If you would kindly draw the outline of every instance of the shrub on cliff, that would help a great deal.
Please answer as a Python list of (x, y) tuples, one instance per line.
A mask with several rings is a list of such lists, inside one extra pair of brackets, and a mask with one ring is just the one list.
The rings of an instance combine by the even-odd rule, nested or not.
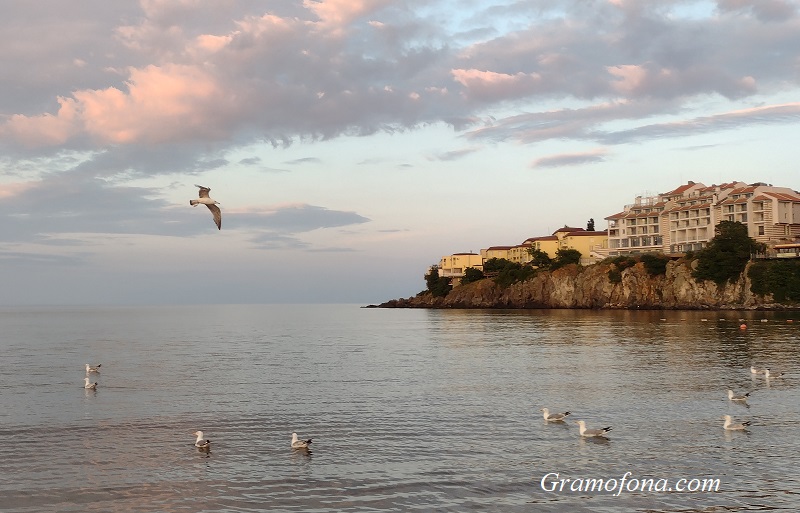
[(669, 259), (666, 255), (659, 253), (646, 253), (639, 256), (640, 260), (644, 265), (645, 269), (650, 276), (665, 275), (666, 273), (666, 269)]
[(740, 222), (722, 221), (715, 227), (715, 236), (706, 247), (697, 252), (698, 264), (692, 275), (698, 279), (711, 280), (720, 285), (730, 281), (735, 281), (741, 274), (750, 258), (752, 253), (763, 250), (764, 245), (757, 242), (748, 236), (747, 227)]
[(528, 279), (535, 275), (536, 271), (532, 268), (528, 266), (520, 266), (517, 268), (510, 268), (500, 272), (494, 280), (499, 286), (504, 288), (514, 283), (527, 280)]
[(562, 249), (564, 248), (556, 250), (556, 255), (550, 266), (550, 270), (555, 270), (570, 264), (580, 264), (581, 254), (578, 250), (572, 249)]
[(781, 301), (800, 302), (800, 260), (763, 260), (754, 263), (748, 271), (748, 276), (751, 280), (751, 292), (761, 295), (772, 294), (775, 301)]
[(462, 285), (478, 281), (485, 278), (484, 274), (481, 270), (471, 267), (467, 267), (464, 272), (464, 275), (461, 279), (461, 283)]
[(531, 258), (530, 265), (536, 268), (545, 269), (549, 269), (552, 263), (552, 260), (547, 253), (541, 250), (534, 248), (530, 248), (527, 250)]
[(495, 283), (504, 288), (516, 282), (523, 281), (535, 275), (536, 271), (531, 267), (527, 265), (524, 266), (518, 263), (510, 261), (506, 259), (497, 258), (493, 258), (484, 262), (484, 273), (498, 273), (494, 279)]
[(429, 271), (424, 277), (426, 282), (428, 291), (435, 297), (442, 297), (447, 295), (452, 288), (450, 282), (450, 278), (444, 277), (439, 277), (438, 266), (432, 266)]

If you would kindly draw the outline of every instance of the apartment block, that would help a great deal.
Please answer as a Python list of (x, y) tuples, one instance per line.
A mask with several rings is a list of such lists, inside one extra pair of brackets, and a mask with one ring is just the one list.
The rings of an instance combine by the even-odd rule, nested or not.
[(633, 203), (624, 207), (623, 211), (607, 217), (609, 256), (656, 251), (666, 253), (682, 253), (701, 249), (714, 237), (716, 225), (723, 221), (737, 221), (746, 225), (750, 236), (756, 240), (771, 245), (782, 242), (790, 242), (800, 236), (800, 193), (784, 187), (777, 187), (764, 183), (747, 184), (739, 181), (708, 186), (690, 181), (672, 191), (649, 197), (638, 196)]

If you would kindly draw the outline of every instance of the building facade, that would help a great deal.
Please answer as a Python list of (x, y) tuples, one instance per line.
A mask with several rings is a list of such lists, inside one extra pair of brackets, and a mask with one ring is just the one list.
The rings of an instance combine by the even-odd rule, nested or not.
[(654, 251), (672, 254), (702, 249), (715, 235), (715, 226), (722, 221), (736, 221), (747, 225), (749, 237), (769, 245), (784, 242), (789, 242), (800, 236), (800, 193), (784, 187), (777, 187), (764, 183), (746, 184), (738, 181), (708, 186), (690, 181), (669, 192), (649, 197), (638, 196), (633, 204), (626, 205), (622, 212), (606, 217), (608, 224), (608, 252), (611, 256)]
[(464, 276), (464, 272), (467, 268), (472, 267), (481, 270), (483, 269), (483, 259), (481, 255), (470, 252), (465, 253), (456, 253), (451, 255), (443, 256), (440, 260), (438, 266), (439, 277), (460, 278)]

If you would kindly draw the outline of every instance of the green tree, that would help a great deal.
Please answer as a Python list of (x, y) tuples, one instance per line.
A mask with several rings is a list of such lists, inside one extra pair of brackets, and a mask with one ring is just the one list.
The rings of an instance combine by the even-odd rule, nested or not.
[(775, 301), (800, 303), (800, 260), (796, 259), (787, 260), (764, 260), (756, 261), (749, 269), (748, 274), (751, 280), (751, 291), (760, 295), (772, 294)]
[(639, 257), (649, 275), (653, 276), (666, 274), (666, 269), (669, 259), (666, 255), (659, 253), (645, 253)]
[(484, 262), (483, 268), (485, 273), (496, 272), (500, 272), (507, 269), (512, 268), (520, 265), (506, 259), (500, 258), (492, 258)]
[(570, 264), (580, 264), (581, 254), (578, 250), (572, 249), (562, 249), (564, 248), (556, 250), (556, 255), (551, 265), (551, 269), (554, 270)]
[(519, 263), (513, 262), (506, 259), (497, 258), (493, 258), (486, 261), (483, 266), (485, 273), (498, 273), (494, 280), (495, 283), (502, 287), (506, 287), (516, 282), (527, 280), (535, 274), (535, 270), (528, 265), (524, 266)]
[(527, 249), (528, 254), (530, 255), (532, 259), (529, 263), (531, 266), (542, 269), (548, 269), (553, 261), (546, 252), (532, 247)]
[(464, 275), (461, 279), (461, 283), (462, 285), (477, 281), (485, 278), (484, 273), (480, 270), (473, 267), (469, 267), (464, 270)]
[(434, 296), (439, 297), (446, 296), (452, 288), (449, 277), (439, 277), (438, 266), (435, 265), (430, 267), (429, 272), (425, 275), (425, 279), (428, 291)]
[(715, 236), (706, 247), (696, 253), (698, 263), (696, 268), (693, 272), (693, 276), (698, 279), (711, 280), (719, 285), (738, 279), (751, 257), (752, 253), (764, 250), (764, 246), (748, 236), (746, 225), (739, 222), (727, 221), (722, 221), (715, 228)]
[(593, 218), (590, 218), (587, 223), (586, 231), (595, 231), (595, 222)]

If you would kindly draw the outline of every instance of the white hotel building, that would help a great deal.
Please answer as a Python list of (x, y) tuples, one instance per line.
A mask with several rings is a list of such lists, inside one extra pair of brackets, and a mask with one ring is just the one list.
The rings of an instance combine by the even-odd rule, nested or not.
[(769, 245), (794, 241), (800, 238), (800, 193), (789, 188), (772, 186), (764, 183), (746, 184), (741, 181), (708, 186), (690, 181), (672, 191), (654, 196), (647, 197), (637, 196), (633, 204), (626, 205), (623, 211), (605, 218), (608, 222), (608, 252), (610, 256), (656, 251), (668, 254), (700, 250), (715, 236), (715, 226), (722, 221), (737, 221), (747, 225), (749, 237)]

